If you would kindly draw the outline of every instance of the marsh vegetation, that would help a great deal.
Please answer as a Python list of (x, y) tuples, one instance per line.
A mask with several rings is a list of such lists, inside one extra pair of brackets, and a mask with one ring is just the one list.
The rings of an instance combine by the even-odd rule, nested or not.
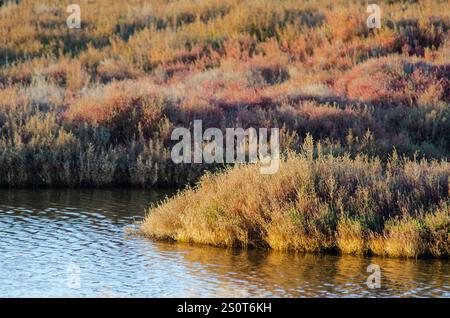
[[(448, 1), (378, 1), (383, 10), (381, 29), (368, 29), (366, 6), (359, 1), (194, 0), (114, 1), (101, 0), (80, 2), (82, 17), (81, 29), (67, 29), (65, 4), (55, 0), (41, 1), (22, 0), (0, 2), (0, 187), (86, 187), (131, 186), (138, 187), (193, 186), (175, 198), (152, 210), (142, 229), (150, 236), (218, 245), (260, 246), (293, 250), (337, 250), (347, 253), (369, 253), (394, 256), (447, 256), (449, 249), (449, 215), (450, 93), (449, 36), (450, 18)], [(193, 120), (202, 120), (205, 127), (280, 128), (281, 149), (285, 157), (280, 175), (271, 177), (257, 176), (253, 166), (228, 167), (208, 164), (174, 164), (170, 157), (171, 133), (176, 126), (192, 129)], [(263, 193), (255, 193), (254, 187), (262, 189)]]

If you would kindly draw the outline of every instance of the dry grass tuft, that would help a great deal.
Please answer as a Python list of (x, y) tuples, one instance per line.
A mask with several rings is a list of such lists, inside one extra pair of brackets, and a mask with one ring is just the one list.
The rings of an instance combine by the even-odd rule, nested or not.
[[(237, 166), (222, 174), (204, 176), (197, 187), (180, 193), (175, 197), (150, 210), (141, 228), (142, 233), (150, 237), (218, 246), (266, 247), (278, 250), (317, 252), (339, 249), (342, 253), (359, 254), (371, 253), (398, 257), (417, 257), (427, 255), (442, 257), (446, 255), (450, 242), (443, 235), (449, 231), (450, 216), (445, 204), (449, 200), (448, 185), (450, 170), (448, 162), (425, 162), (393, 157), (385, 168), (376, 157), (358, 156), (354, 160), (346, 155), (338, 157), (323, 153), (319, 146), (315, 149), (310, 138), (304, 143), (302, 154), (291, 154), (282, 162), (278, 173), (271, 176), (259, 174), (258, 166)], [(415, 211), (432, 211), (422, 214)]]

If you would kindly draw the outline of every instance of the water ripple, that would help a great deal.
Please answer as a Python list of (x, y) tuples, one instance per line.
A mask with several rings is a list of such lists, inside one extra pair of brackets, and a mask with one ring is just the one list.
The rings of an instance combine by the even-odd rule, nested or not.
[[(43, 190), (39, 191), (19, 190), (0, 190), (0, 297), (273, 297), (450, 297), (450, 267), (448, 261), (426, 260), (397, 260), (393, 259), (344, 257), (329, 255), (288, 254), (265, 251), (244, 251), (178, 244), (159, 243), (128, 235), (126, 230), (136, 221), (142, 220), (145, 208), (151, 203), (162, 199), (168, 193), (131, 190)], [(380, 265), (382, 272), (381, 289), (371, 290), (366, 286), (367, 266), (372, 263)]]

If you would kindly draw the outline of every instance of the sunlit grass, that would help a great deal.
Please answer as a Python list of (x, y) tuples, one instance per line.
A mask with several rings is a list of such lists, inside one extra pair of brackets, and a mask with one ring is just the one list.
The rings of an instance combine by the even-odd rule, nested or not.
[(449, 183), (450, 167), (448, 162), (429, 162), (397, 158), (395, 152), (384, 166), (379, 159), (360, 155), (353, 159), (346, 155), (338, 157), (323, 153), (320, 144), (314, 148), (312, 140), (307, 138), (300, 155), (291, 154), (282, 162), (279, 173), (270, 176), (260, 174), (257, 166), (239, 166), (218, 175), (206, 175), (195, 188), (191, 188), (149, 210), (140, 230), (144, 235), (158, 239), (207, 244), (216, 246), (267, 247), (278, 250), (290, 250), (308, 252), (338, 251), (353, 254), (373, 254), (400, 257), (415, 257), (424, 256), (447, 257), (450, 248), (448, 234), (450, 229), (449, 198)]

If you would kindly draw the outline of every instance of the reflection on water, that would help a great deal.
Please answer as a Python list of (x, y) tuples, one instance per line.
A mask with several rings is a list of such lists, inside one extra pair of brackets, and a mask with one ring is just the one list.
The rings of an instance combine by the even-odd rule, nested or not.
[[(361, 297), (394, 296), (450, 297), (450, 265), (448, 260), (405, 260), (374, 258), (360, 258), (347, 256), (299, 254), (254, 250), (246, 251), (179, 244), (154, 242), (127, 234), (133, 223), (142, 219), (146, 207), (169, 193), (135, 190), (0, 190), (0, 297), (112, 297), (271, 297)], [(378, 264), (381, 268), (381, 288), (372, 290), (367, 287), (366, 280), (369, 275), (366, 271), (368, 264)]]

